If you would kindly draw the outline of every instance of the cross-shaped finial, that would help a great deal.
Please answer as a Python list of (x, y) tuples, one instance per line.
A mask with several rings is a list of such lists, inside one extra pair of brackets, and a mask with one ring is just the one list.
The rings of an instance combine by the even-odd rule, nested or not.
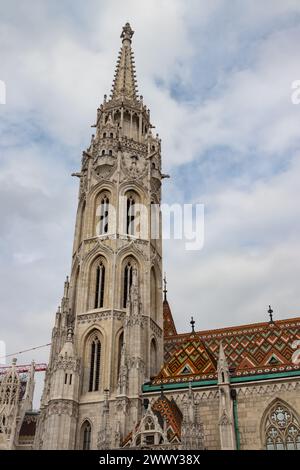
[(269, 309), (268, 311), (270, 319), (269, 323), (274, 323), (273, 318), (273, 311), (270, 305), (269, 304)]
[(192, 333), (196, 332), (195, 331), (195, 327), (194, 329), (195, 322), (193, 318), (193, 317), (192, 315), (190, 323), (192, 328)]

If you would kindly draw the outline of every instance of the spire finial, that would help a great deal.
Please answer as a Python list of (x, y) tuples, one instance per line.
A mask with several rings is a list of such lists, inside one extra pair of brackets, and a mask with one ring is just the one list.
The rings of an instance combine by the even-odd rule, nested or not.
[(269, 309), (268, 310), (269, 316), (270, 318), (269, 323), (273, 324), (274, 323), (273, 318), (273, 311), (271, 307), (271, 305), (269, 305)]
[(121, 35), (119, 36), (122, 38), (122, 42), (129, 41), (131, 44), (132, 35), (133, 37), (134, 32), (131, 27), (128, 21), (125, 25), (126, 26), (123, 26)]
[(196, 332), (195, 331), (195, 327), (194, 329), (195, 323), (193, 316), (192, 315), (190, 323), (192, 328), (192, 333)]
[(66, 278), (64, 285), (64, 297), (66, 298), (68, 297), (69, 289), (69, 278), (67, 275)]
[(123, 102), (124, 99), (131, 101), (137, 104), (138, 100), (137, 95), (137, 83), (135, 69), (134, 56), (131, 47), (131, 39), (134, 32), (131, 28), (130, 24), (126, 23), (122, 30), (121, 36), (122, 40), (122, 45), (119, 54), (115, 71), (111, 95), (111, 99), (116, 100), (120, 100)]
[(219, 351), (218, 362), (219, 364), (222, 360), (222, 362), (226, 362), (226, 357), (224, 349), (222, 340), (221, 339), (219, 346)]
[(164, 297), (164, 301), (167, 301), (167, 284), (166, 273), (164, 273), (164, 280), (163, 278), (164, 286), (164, 291), (163, 289)]

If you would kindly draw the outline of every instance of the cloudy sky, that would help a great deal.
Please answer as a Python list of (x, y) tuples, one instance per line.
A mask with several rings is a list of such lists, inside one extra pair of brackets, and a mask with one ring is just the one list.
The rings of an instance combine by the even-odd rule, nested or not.
[[(164, 182), (164, 203), (203, 203), (205, 207), (205, 244), (201, 251), (187, 251), (183, 241), (164, 241), (164, 268), (168, 275), (168, 296), (179, 331), (188, 330), (190, 316), (194, 314), (197, 330), (266, 320), (269, 302), (274, 307), (275, 319), (299, 316), (300, 242), (300, 105), (291, 104), (291, 82), (300, 79), (299, 45), (300, 41), (300, 0), (209, 0), (137, 0), (37, 1), (0, 0), (0, 80), (6, 81), (7, 105), (0, 105), (0, 285), (1, 339), (7, 343), (7, 354), (49, 342), (56, 309), (62, 294), (65, 276), (69, 273), (78, 188), (78, 181), (69, 175), (79, 169), (81, 153), (89, 143), (97, 107), (110, 90), (123, 24), (129, 20), (135, 32), (133, 40), (139, 89), (151, 111), (153, 123), (162, 138), (164, 171), (172, 177)], [(47, 360), (48, 348), (21, 355), (18, 363)]]

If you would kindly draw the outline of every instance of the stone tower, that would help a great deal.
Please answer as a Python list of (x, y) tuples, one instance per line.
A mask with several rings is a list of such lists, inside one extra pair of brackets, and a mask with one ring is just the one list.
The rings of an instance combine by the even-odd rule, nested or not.
[(48, 370), (46, 375), (35, 447), (42, 449), (101, 449), (119, 447), (126, 434), (132, 430), (141, 417), (141, 386), (159, 371), (163, 361), (162, 258), (160, 203), (161, 199), (161, 145), (158, 136), (153, 136), (149, 109), (143, 104), (143, 97), (137, 95), (134, 60), (131, 46), (133, 31), (127, 22), (121, 33), (122, 43), (117, 62), (110, 99), (106, 96), (97, 111), (95, 131), (88, 149), (83, 152), (80, 172), (74, 174), (80, 181), (70, 281), (66, 279), (62, 303), (56, 315)]

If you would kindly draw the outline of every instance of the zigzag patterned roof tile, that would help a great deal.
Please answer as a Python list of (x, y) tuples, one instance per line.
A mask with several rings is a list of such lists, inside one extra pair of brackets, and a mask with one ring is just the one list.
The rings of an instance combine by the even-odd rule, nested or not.
[(220, 329), (200, 331), (194, 334), (186, 333), (170, 335), (169, 330), (165, 328), (164, 346), (165, 350), (165, 364), (152, 383), (155, 384), (199, 380), (217, 377), (216, 368), (216, 363), (221, 340), (223, 345), (230, 371), (232, 376), (249, 375), (275, 372), (300, 368), (300, 366), (293, 364), (292, 357), (294, 350), (292, 346), (293, 342), (300, 339), (300, 317), (290, 319), (229, 327)]

